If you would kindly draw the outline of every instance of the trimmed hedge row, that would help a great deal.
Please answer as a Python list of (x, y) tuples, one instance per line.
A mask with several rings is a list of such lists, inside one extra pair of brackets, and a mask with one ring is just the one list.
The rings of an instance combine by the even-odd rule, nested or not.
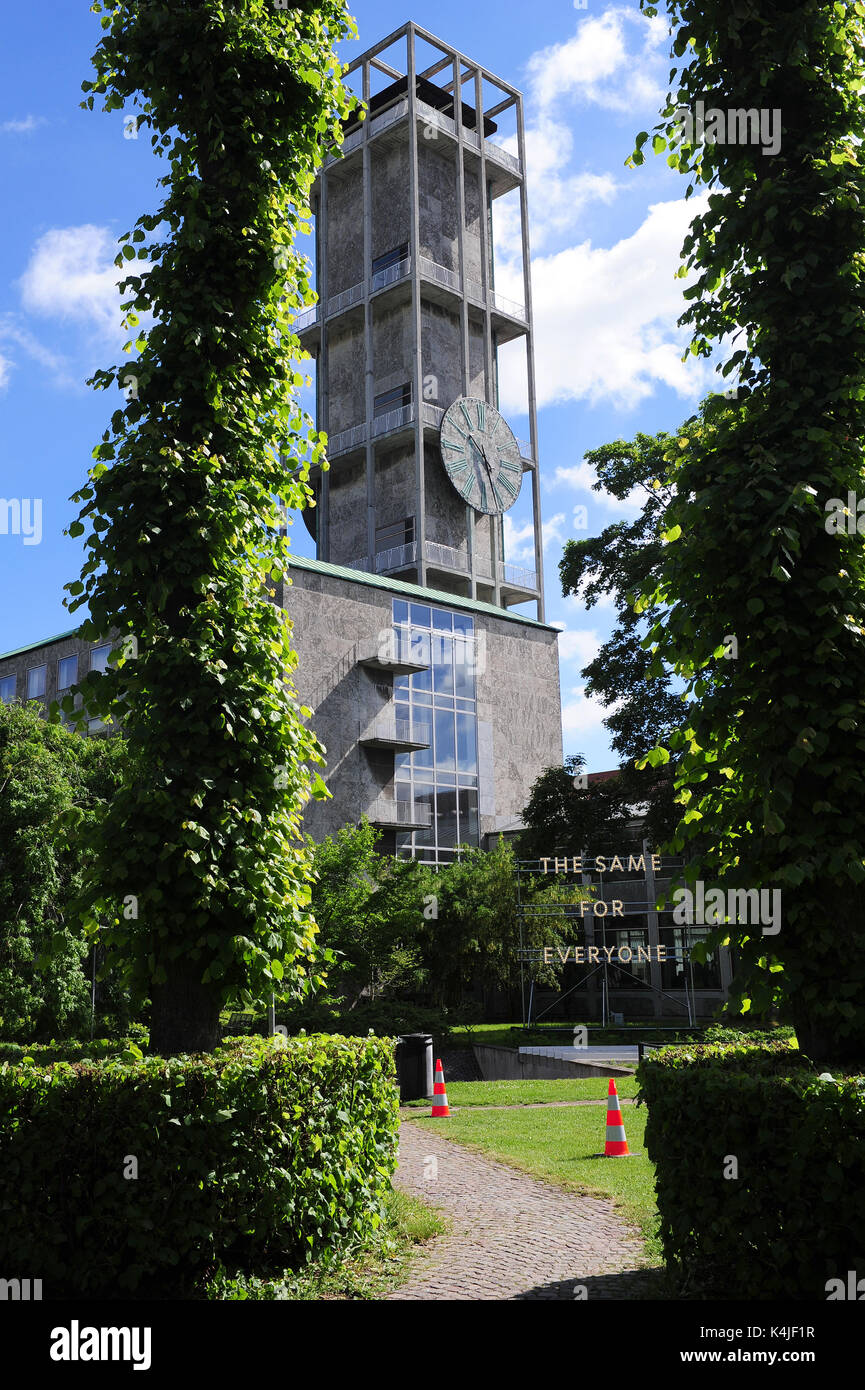
[(813, 1065), (788, 1043), (668, 1047), (651, 1054), (637, 1068), (641, 1100), (649, 1105), (645, 1144), (655, 1166), (660, 1232), (666, 1262), (682, 1297), (826, 1299), (829, 1279), (846, 1279), (849, 1269), (865, 1275), (865, 1076), (820, 1080)]
[(146, 1059), (133, 1048), (120, 1057), (74, 1063), (34, 1059), (0, 1065), (0, 1266), (7, 1277), (43, 1279), (43, 1297), (190, 1296), (223, 1264), (255, 1272), (267, 1262), (285, 1268), (321, 1256), (376, 1228), (396, 1160), (398, 1111), (392, 1039), (315, 1037), (230, 1039), (215, 1054)]

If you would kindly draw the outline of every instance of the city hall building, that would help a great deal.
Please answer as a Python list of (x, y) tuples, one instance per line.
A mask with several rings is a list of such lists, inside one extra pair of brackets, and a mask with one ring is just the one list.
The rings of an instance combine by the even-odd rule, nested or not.
[[(317, 428), (327, 430), (329, 467), (312, 475), (316, 503), (303, 518), (316, 543), (316, 559), (294, 558), (290, 583), (274, 595), (292, 619), (299, 662), (294, 681), (326, 752), (329, 801), (311, 803), (303, 825), (317, 841), (366, 816), (382, 833), (381, 850), (440, 863), (453, 858), (460, 844), (489, 847), (501, 833), (515, 832), (536, 776), (563, 760), (556, 629), (545, 624), (523, 110), (520, 92), (411, 22), (355, 60), (349, 71), (369, 114), (347, 121), (342, 147), (325, 160), (313, 190), (318, 303), (295, 323), (303, 347), (315, 361)], [(73, 632), (0, 656), (0, 698), (51, 701), (107, 659), (110, 643), (85, 644)], [(503, 197), (522, 232), (522, 298), (505, 298), (496, 290), (495, 203)], [(529, 438), (519, 438), (499, 410), (499, 356), (505, 347), (522, 350)], [(504, 517), (516, 506), (522, 533), (533, 537), (533, 560), (515, 565), (506, 553)]]

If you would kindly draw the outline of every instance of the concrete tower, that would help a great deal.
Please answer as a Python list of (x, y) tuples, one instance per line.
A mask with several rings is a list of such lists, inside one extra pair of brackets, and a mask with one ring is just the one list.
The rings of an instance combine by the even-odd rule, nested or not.
[[(314, 198), (319, 305), (298, 320), (302, 343), (318, 361), (318, 426), (328, 432), (331, 469), (315, 479), (318, 507), (306, 515), (321, 561), (393, 577), (507, 608), (530, 603), (541, 622), (544, 610), (523, 108), (520, 92), (411, 22), (357, 59), (348, 70), (369, 111), (366, 121), (348, 121), (340, 155), (328, 159), (317, 181)], [(459, 459), (460, 436), (499, 403), (499, 348), (518, 339), (523, 339), (530, 438), (518, 441), (501, 425), (492, 449), (508, 438), (510, 449), (499, 486), (491, 488), (477, 433), (462, 473), (451, 477), (444, 465), (440, 432), (446, 410), (461, 398), (475, 402), (457, 416), (447, 461)], [(496, 288), (492, 205), (507, 194), (513, 195), (509, 212), (522, 231), (522, 292), (517, 300), (504, 297)], [(503, 517), (527, 482), (534, 538), (534, 563), (520, 566), (506, 562)], [(500, 118), (509, 122), (513, 153), (497, 140)]]

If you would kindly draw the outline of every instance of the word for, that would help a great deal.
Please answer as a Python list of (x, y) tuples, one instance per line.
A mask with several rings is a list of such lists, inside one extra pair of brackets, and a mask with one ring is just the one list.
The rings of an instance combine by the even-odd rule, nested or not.
[(438, 910), (438, 899), (436, 895), (428, 895), (423, 898), (424, 906), (423, 916), (427, 920), (438, 920), (439, 913)]
[[(560, 873), (625, 872), (623, 859), (616, 854), (607, 866), (607, 856), (596, 856), (593, 862), (589, 859), (584, 863), (583, 856), (574, 856), (569, 860), (567, 856), (562, 858), (544, 857), (537, 861), (543, 866), (542, 873)], [(627, 872), (645, 872), (645, 855), (636, 856), (628, 855)], [(653, 872), (658, 872), (661, 867), (661, 855), (650, 854)], [(551, 871), (548, 866), (551, 862), (555, 866)], [(572, 867), (568, 867), (569, 861)]]
[(865, 1301), (865, 1278), (857, 1279), (856, 1271), (849, 1270), (847, 1274), (846, 1286), (841, 1278), (830, 1279), (825, 1285), (827, 1296), (827, 1301)]
[(824, 523), (825, 531), (829, 534), (846, 534), (850, 535), (865, 534), (865, 498), (858, 499), (856, 492), (848, 492), (846, 506), (839, 498), (831, 498), (826, 503), (824, 509), (828, 514)]
[[(605, 918), (609, 915), (614, 918), (620, 918), (624, 916), (622, 900), (600, 900), (582, 901), (574, 906), (579, 907), (579, 915), (582, 919), (591, 908), (593, 917)], [(608, 913), (609, 908), (613, 910)]]
[(38, 545), (42, 538), (42, 499), (8, 499), (0, 498), (0, 535), (22, 535), (24, 545)]
[(150, 1328), (108, 1327), (80, 1327), (78, 1320), (73, 1319), (69, 1328), (56, 1326), (51, 1333), (50, 1358), (55, 1361), (132, 1361), (134, 1370), (149, 1370), (151, 1363), (151, 1348), (152, 1332)]
[(677, 888), (672, 895), (677, 905), (673, 912), (673, 920), (677, 925), (690, 924), (720, 926), (727, 922), (762, 926), (762, 935), (777, 935), (781, 930), (781, 889), (730, 889), (725, 893), (719, 888), (711, 888), (707, 895), (703, 881), (696, 881), (696, 895), (688, 888)]
[(689, 144), (761, 145), (763, 155), (777, 155), (781, 148), (781, 109), (736, 108), (725, 111), (713, 107), (706, 111), (704, 100), (698, 100), (694, 112), (683, 106), (676, 109), (675, 122), (680, 127), (677, 138)]
[(543, 964), (554, 964), (554, 950), (562, 964), (567, 963), (573, 951), (573, 963), (578, 964), (591, 963), (600, 964), (599, 951), (605, 956), (608, 963), (628, 964), (634, 959), (638, 962), (656, 960), (664, 963), (667, 959), (666, 945), (644, 946), (637, 945), (635, 951), (628, 947), (606, 947), (584, 946), (566, 947), (563, 953), (561, 948), (543, 947)]
[(42, 1279), (0, 1279), (0, 1300), (23, 1301), (37, 1301), (42, 1299)]

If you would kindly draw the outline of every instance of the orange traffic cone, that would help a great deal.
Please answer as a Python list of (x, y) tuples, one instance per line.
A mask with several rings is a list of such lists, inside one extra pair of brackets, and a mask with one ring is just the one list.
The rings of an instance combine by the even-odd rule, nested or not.
[(441, 1060), (437, 1058), (434, 1086), (434, 1096), (431, 1117), (448, 1117), (450, 1113), (448, 1103)]
[(619, 1100), (614, 1079), (610, 1077), (608, 1089), (605, 1156), (630, 1156), (630, 1152), (628, 1147)]

